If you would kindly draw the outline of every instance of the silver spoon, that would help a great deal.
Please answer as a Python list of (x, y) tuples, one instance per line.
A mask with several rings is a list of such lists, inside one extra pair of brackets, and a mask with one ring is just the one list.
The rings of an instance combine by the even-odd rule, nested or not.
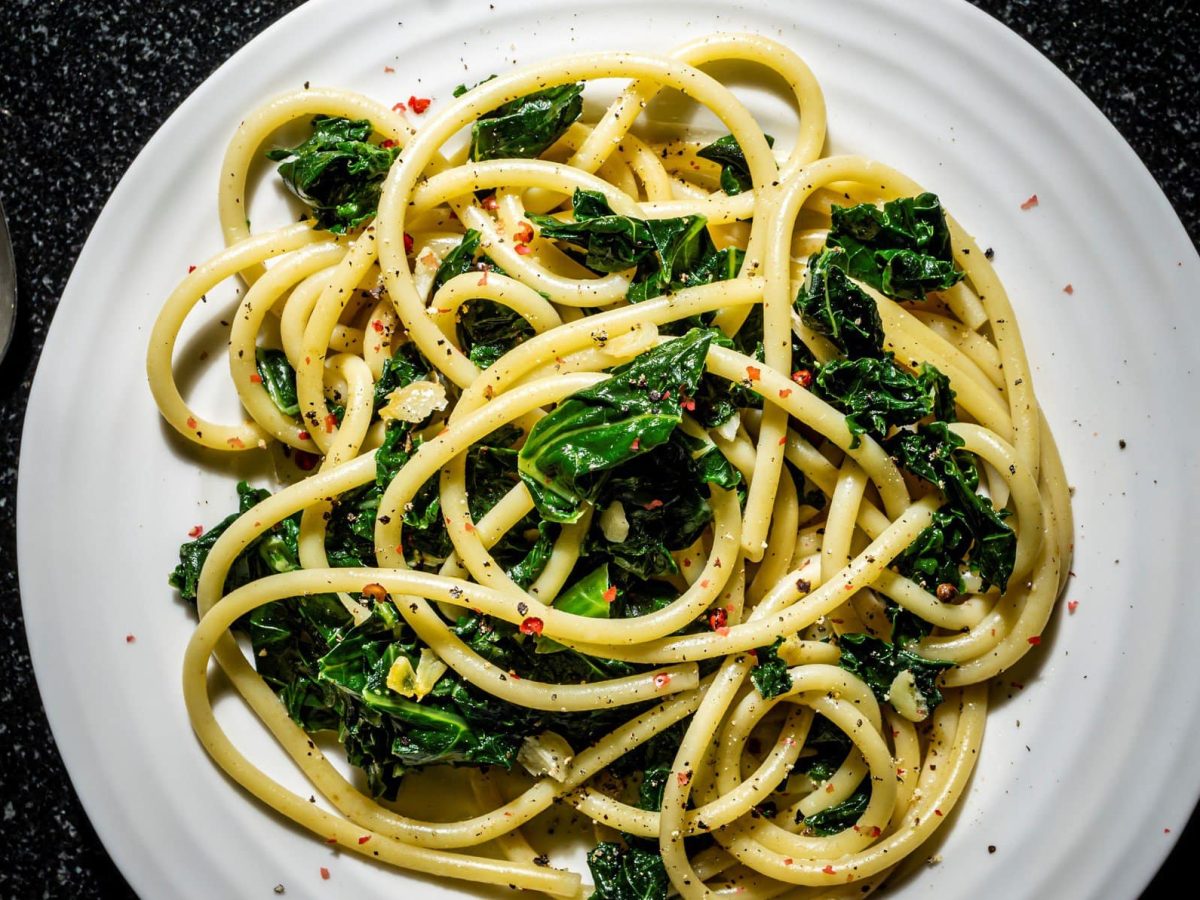
[(16, 275), (15, 262), (2, 204), (0, 204), (0, 361), (4, 358), (9, 346), (15, 326), (17, 297), (16, 292)]

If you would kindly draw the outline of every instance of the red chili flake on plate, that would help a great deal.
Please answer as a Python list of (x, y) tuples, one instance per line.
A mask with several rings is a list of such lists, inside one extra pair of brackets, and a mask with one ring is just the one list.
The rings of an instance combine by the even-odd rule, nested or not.
[(199, 537), (203, 532), (203, 526), (197, 524), (191, 528), (188, 532), (188, 536), (194, 539)]
[(403, 102), (398, 102), (392, 106), (392, 110), (395, 112), (401, 112), (406, 111), (407, 107)]
[(136, 641), (136, 637), (132, 633), (125, 635), (125, 642), (130, 645)]
[(384, 73), (391, 74), (395, 72), (395, 69), (391, 66), (385, 65), (383, 68)]
[(517, 254), (522, 256), (529, 255), (531, 251), (530, 247), (526, 244), (522, 243), (515, 244), (514, 250)]
[(316, 467), (319, 461), (319, 456), (303, 450), (295, 450), (294, 457), (297, 467), (304, 471), (311, 471)]
[(793, 381), (802, 387), (807, 389), (811, 386), (813, 379), (812, 371), (805, 369), (800, 369), (793, 373), (791, 377)]
[(603, 600), (607, 603), (613, 603), (617, 597), (617, 587), (614, 585), (609, 585), (602, 595)]
[(337, 420), (333, 413), (328, 413), (324, 419), (324, 424), (326, 433), (332, 433), (337, 426)]
[(197, 267), (194, 265), (189, 265), (188, 269), (188, 273), (190, 274), (195, 271)]
[(409, 233), (404, 233), (403, 237), (405, 250), (406, 254), (411, 253), (414, 247), (414, 239)]
[(1028, 638), (1028, 643), (1033, 646), (1038, 646), (1041, 642), (1041, 636), (1032, 636)]
[(1074, 614), (1077, 609), (1079, 605), (1079, 601), (1073, 601), (1069, 601), (1067, 605), (1069, 614)]
[(323, 880), (330, 880), (330, 873), (329, 869), (325, 867), (320, 867), (320, 875)]
[(519, 627), (520, 632), (527, 635), (542, 635), (544, 624), (540, 618), (535, 617), (526, 617), (521, 623)]
[(1063, 292), (1069, 295), (1074, 295), (1074, 289), (1072, 284), (1068, 283), (1063, 289)]
[(662, 689), (670, 684), (671, 676), (667, 673), (659, 673), (654, 676), (654, 684), (656, 688)]
[(1037, 194), (1032, 194), (1028, 199), (1021, 203), (1020, 208), (1023, 210), (1028, 210), (1039, 205), (1039, 200)]
[(746, 370), (748, 377), (753, 381), (761, 379), (761, 368), (754, 366), (747, 366)]
[(371, 835), (366, 835), (358, 837), (358, 844), (362, 845), (366, 843), (371, 839)]
[(727, 624), (728, 618), (728, 614), (724, 608), (717, 608), (710, 613), (708, 619), (710, 628), (714, 631), (724, 628)]
[(420, 98), (413, 96), (409, 97), (408, 104), (412, 111), (417, 114), (423, 114), (428, 108), (431, 102), (430, 98)]
[(250, 382), (256, 384), (262, 384), (263, 382), (261, 375), (254, 373), (249, 376)]

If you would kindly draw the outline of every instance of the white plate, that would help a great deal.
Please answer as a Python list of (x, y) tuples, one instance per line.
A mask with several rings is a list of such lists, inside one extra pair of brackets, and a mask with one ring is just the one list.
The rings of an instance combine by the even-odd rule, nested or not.
[[(832, 148), (861, 152), (895, 165), (940, 194), (963, 224), (997, 252), (995, 262), (1018, 311), (1042, 397), (1076, 489), (1075, 614), (1062, 605), (1046, 640), (992, 711), (977, 774), (933, 866), (905, 886), (900, 896), (1136, 896), (1169, 850), (1200, 790), (1194, 754), (1200, 735), (1194, 663), (1200, 616), (1190, 572), (1198, 550), (1192, 513), (1200, 505), (1199, 330), (1193, 302), (1200, 261), (1165, 198), (1117, 132), (1051, 64), (993, 20), (958, 0), (905, 4), (875, 0), (830, 3), (616, 2), (497, 0), (494, 4), (319, 1), (290, 14), (238, 53), (177, 110), (137, 159), (110, 200), (79, 259), (50, 332), (30, 402), (23, 440), (18, 509), (20, 574), (30, 649), (54, 734), (88, 815), (131, 884), (143, 897), (263, 896), (283, 882), (289, 896), (393, 896), (406, 877), (331, 851), (263, 810), (221, 776), (190, 734), (180, 695), (180, 659), (192, 622), (164, 581), (191, 524), (215, 522), (231, 505), (230, 471), (182, 449), (160, 424), (142, 374), (146, 332), (163, 298), (186, 269), (220, 247), (214, 196), (223, 144), (242, 114), (273, 92), (310, 82), (349, 86), (388, 101), (426, 94), (443, 101), (457, 83), (574, 49), (661, 49), (714, 29), (751, 29), (787, 42), (809, 61), (827, 93)], [(229, 703), (220, 709), (237, 737), (287, 780), (295, 773)], [(210, 408), (222, 366), (194, 392)], [(421, 881), (422, 897), (457, 890)], [(1020, 203), (1035, 192), (1041, 205), (1023, 212)], [(770, 131), (773, 106), (756, 104)]]

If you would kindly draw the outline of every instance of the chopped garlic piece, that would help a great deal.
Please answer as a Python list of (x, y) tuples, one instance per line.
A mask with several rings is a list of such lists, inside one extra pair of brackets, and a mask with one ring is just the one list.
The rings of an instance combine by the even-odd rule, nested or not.
[(410, 661), (404, 656), (400, 656), (393, 663), (389, 669), (386, 681), (387, 687), (391, 690), (405, 697), (413, 697), (416, 693), (416, 676)]
[(429, 417), (433, 412), (445, 409), (447, 405), (446, 390), (440, 382), (420, 380), (397, 389), (389, 395), (387, 404), (379, 409), (380, 418), (398, 420), (411, 423), (418, 423)]
[(630, 524), (626, 516), (622, 502), (616, 499), (602, 512), (599, 522), (603, 534), (608, 541), (614, 543), (622, 543), (627, 539), (630, 529)]
[(562, 782), (566, 779), (574, 753), (570, 745), (563, 737), (552, 731), (546, 731), (539, 735), (526, 738), (518, 752), (517, 759), (532, 776), (537, 777), (548, 776), (557, 781)]
[(404, 697), (413, 698), (419, 701), (430, 692), (449, 667), (430, 648), (423, 648), (415, 672), (407, 656), (399, 656), (389, 669), (386, 683), (388, 688)]

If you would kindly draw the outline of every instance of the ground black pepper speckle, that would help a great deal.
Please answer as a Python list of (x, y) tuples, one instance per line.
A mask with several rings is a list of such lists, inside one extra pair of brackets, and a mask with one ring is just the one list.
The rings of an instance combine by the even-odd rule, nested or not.
[[(73, 3), (10, 0), (0, 5), (0, 195), (8, 214), (19, 267), (20, 314), (13, 347), (0, 369), (0, 672), (0, 841), (6, 860), (0, 871), (0, 896), (9, 897), (119, 898), (133, 895), (99, 843), (76, 799), (46, 726), (29, 663), (20, 611), (16, 570), (14, 513), (20, 429), (35, 364), (54, 306), (95, 217), (132, 158), (177, 104), (226, 58), (275, 19), (299, 4), (293, 0), (263, 0), (233, 4), (211, 0)], [(1187, 3), (1149, 0), (1096, 3), (1085, 0), (971, 0), (1018, 32), (1062, 68), (1121, 130), (1165, 190), (1194, 240), (1200, 238), (1200, 211), (1192, 168), (1200, 156), (1200, 71), (1191, 52), (1200, 37), (1200, 19)], [(1200, 842), (1193, 824), (1147, 895), (1164, 894), (1171, 874), (1184, 875), (1184, 860)]]

